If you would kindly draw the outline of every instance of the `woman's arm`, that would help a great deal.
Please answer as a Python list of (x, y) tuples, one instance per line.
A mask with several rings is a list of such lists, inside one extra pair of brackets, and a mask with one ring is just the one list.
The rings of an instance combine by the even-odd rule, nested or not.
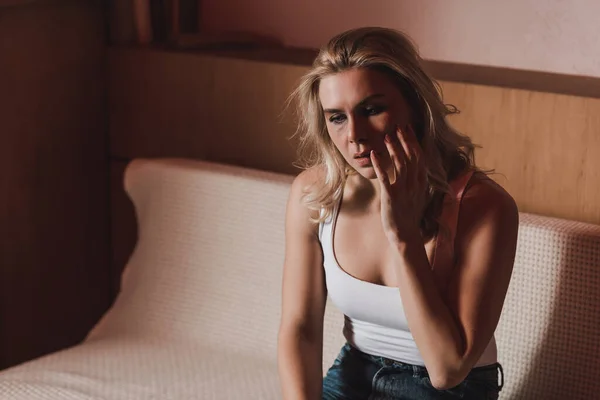
[(386, 137), (386, 145), (394, 166), (396, 178), (392, 184), (382, 168), (376, 153), (371, 156), (381, 188), (381, 208), (382, 224), (395, 253), (395, 270), (408, 324), (434, 386), (440, 390), (457, 386), (474, 366), (489, 343), (499, 320), (511, 276), (516, 250), (518, 226), (518, 209), (513, 199), (499, 186), (486, 177), (472, 185), (462, 200), (455, 246), (457, 259), (448, 287), (448, 294), (444, 297), (435, 283), (418, 225), (422, 194), (426, 187), (423, 154), (413, 132), (398, 130), (396, 137)]
[(409, 326), (427, 367), (432, 384), (440, 390), (457, 386), (467, 375), (479, 359), (492, 338), (500, 316), (509, 284), (516, 250), (518, 223), (518, 210), (511, 197), (489, 183), (479, 183), (470, 189), (463, 199), (456, 241), (457, 262), (448, 286), (448, 298), (443, 298), (435, 283), (422, 243), (417, 241), (400, 243), (396, 246), (398, 259), (396, 270), (400, 284), (400, 292)]
[(318, 238), (318, 226), (310, 221), (310, 212), (301, 201), (304, 188), (315, 180), (317, 172), (314, 170), (308, 170), (301, 173), (294, 181), (291, 188), (286, 214), (285, 241), (286, 245), (283, 278), (282, 311), (278, 342), (278, 367), (284, 400), (313, 400), (321, 398), (323, 373), (322, 368), (323, 320), (326, 301), (326, 290), (322, 265), (322, 252)]

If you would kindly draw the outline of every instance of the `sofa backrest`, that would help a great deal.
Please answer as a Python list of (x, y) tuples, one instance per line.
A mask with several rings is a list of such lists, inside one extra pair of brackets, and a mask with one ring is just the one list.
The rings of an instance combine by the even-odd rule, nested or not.
[(505, 369), (506, 384), (503, 399), (586, 399), (599, 397), (600, 388), (600, 226), (553, 218), (521, 213), (517, 253), (511, 282), (500, 321), (496, 333), (500, 361)]
[[(284, 257), (284, 221), (286, 204), (292, 177), (283, 175), (200, 161), (164, 160), (135, 160), (127, 168), (124, 182), (126, 190), (135, 207), (138, 226), (138, 242), (123, 275), (121, 291), (114, 305), (89, 335), (89, 339), (117, 335), (151, 336), (159, 340), (191, 340), (230, 351), (254, 354), (275, 361), (278, 325), (280, 317), (282, 268)], [(328, 332), (331, 350), (323, 363), (332, 361), (337, 347), (343, 344), (341, 333), (343, 316), (331, 317), (338, 312), (332, 307), (328, 307)]]
[[(282, 267), (284, 256), (284, 215), (292, 176), (282, 175), (201, 161), (162, 159), (158, 160), (134, 160), (126, 170), (125, 187), (135, 207), (138, 224), (139, 240), (125, 270), (121, 291), (115, 304), (90, 334), (88, 340), (117, 335), (136, 335), (162, 340), (189, 340), (230, 351), (248, 353), (275, 361), (278, 324), (280, 317)], [(522, 213), (516, 262), (503, 313), (496, 334), (500, 361), (504, 368), (506, 380), (502, 395), (504, 399), (558, 398), (562, 399), (591, 398), (599, 392), (600, 311), (600, 227)], [(329, 366), (343, 342), (341, 331), (344, 317), (329, 303), (325, 321), (324, 367)]]

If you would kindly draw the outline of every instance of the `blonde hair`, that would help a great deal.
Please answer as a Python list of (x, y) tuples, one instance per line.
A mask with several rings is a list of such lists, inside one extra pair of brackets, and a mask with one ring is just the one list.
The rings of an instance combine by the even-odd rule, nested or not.
[(347, 176), (353, 171), (329, 137), (319, 95), (319, 82), (326, 76), (355, 68), (368, 68), (384, 72), (396, 82), (411, 109), (414, 130), (420, 140), (426, 166), (429, 189), (429, 198), (421, 225), (423, 234), (432, 234), (438, 230), (443, 197), (449, 190), (448, 181), (465, 168), (475, 168), (474, 153), (475, 146), (470, 138), (460, 133), (450, 126), (446, 119), (448, 115), (459, 113), (455, 106), (444, 104), (440, 85), (424, 71), (421, 64), (422, 60), (415, 46), (407, 36), (400, 32), (391, 29), (374, 27), (365, 27), (347, 31), (335, 36), (319, 52), (310, 71), (306, 74), (290, 97), (290, 101), (295, 100), (298, 108), (299, 120), (298, 130), (300, 159), (297, 165), (303, 168), (318, 166), (324, 167), (324, 177), (305, 193), (304, 200), (310, 210), (318, 212), (319, 217), (313, 222), (322, 222), (331, 215), (334, 207), (340, 200)]

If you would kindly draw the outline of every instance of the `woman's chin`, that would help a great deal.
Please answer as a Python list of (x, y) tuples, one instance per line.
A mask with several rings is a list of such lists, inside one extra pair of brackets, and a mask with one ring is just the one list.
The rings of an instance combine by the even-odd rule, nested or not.
[(377, 179), (377, 176), (375, 171), (373, 167), (365, 167), (361, 168), (356, 168), (355, 171), (364, 178), (367, 179), (372, 180)]

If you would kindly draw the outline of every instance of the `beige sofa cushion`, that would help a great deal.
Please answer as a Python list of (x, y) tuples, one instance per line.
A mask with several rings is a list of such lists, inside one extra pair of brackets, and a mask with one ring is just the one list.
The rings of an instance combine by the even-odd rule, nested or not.
[(585, 399), (600, 398), (600, 226), (521, 213), (517, 254), (512, 278), (501, 319), (496, 334), (500, 361), (505, 368), (506, 382), (503, 399)]
[[(286, 202), (292, 177), (288, 176), (199, 161), (177, 160), (136, 160), (128, 168), (125, 180), (125, 186), (135, 206), (139, 227), (139, 241), (124, 273), (121, 293), (113, 308), (90, 334), (90, 338), (130, 335), (197, 342), (212, 348), (242, 353), (275, 362), (277, 335), (280, 314), (282, 269), (284, 256), (284, 223)], [(330, 319), (329, 328), (335, 332), (325, 363), (330, 363), (343, 342), (341, 335), (342, 315)], [(337, 314), (332, 308), (328, 314)]]
[(229, 352), (216, 348), (211, 348), (189, 341), (156, 341), (146, 337), (111, 337), (88, 342), (10, 369), (0, 373), (0, 399), (7, 400), (223, 400), (256, 399), (281, 400), (276, 364), (265, 360)]

